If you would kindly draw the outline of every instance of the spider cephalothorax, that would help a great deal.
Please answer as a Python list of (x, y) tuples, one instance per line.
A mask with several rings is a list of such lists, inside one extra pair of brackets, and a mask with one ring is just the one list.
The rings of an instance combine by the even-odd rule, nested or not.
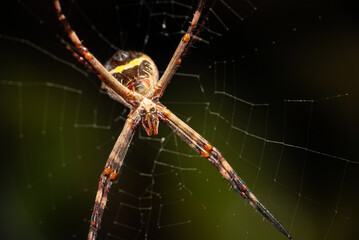
[(158, 129), (159, 121), (157, 114), (156, 105), (150, 100), (146, 98), (144, 98), (141, 102), (139, 107), (138, 110), (141, 117), (141, 121), (142, 125), (146, 132), (148, 136), (155, 135), (159, 134), (158, 133)]
[(171, 128), (173, 132), (199, 154), (210, 162), (230, 184), (236, 192), (248, 202), (255, 209), (289, 239), (293, 239), (280, 223), (252, 193), (244, 182), (224, 158), (221, 153), (204, 138), (159, 102), (169, 82), (176, 71), (189, 47), (197, 37), (202, 27), (198, 28), (197, 24), (205, 4), (205, 0), (200, 0), (188, 30), (183, 36), (165, 71), (159, 80), (157, 68), (153, 61), (147, 55), (137, 52), (118, 50), (104, 66), (94, 57), (82, 43), (67, 21), (65, 16), (62, 12), (59, 0), (53, 0), (58, 16), (74, 46), (72, 47), (64, 41), (66, 47), (79, 62), (89, 68), (103, 83), (103, 87), (113, 99), (120, 102), (131, 109), (123, 129), (112, 150), (101, 175), (90, 222), (90, 228), (88, 236), (88, 240), (95, 240), (99, 229), (111, 186), (118, 174), (135, 132), (136, 128), (140, 122), (149, 136), (158, 134), (159, 120)]

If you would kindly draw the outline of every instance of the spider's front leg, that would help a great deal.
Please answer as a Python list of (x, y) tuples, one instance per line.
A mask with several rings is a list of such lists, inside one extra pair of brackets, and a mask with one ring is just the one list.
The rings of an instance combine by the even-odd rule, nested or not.
[(126, 121), (125, 125), (112, 150), (99, 180), (99, 185), (91, 218), (90, 224), (90, 228), (88, 236), (88, 240), (95, 240), (100, 226), (102, 217), (107, 201), (107, 197), (110, 189), (119, 172), (137, 126), (140, 122), (149, 136), (158, 134), (159, 121), (157, 116), (156, 105), (151, 100), (144, 98), (137, 109), (133, 109)]
[(190, 127), (162, 105), (158, 103), (157, 108), (160, 119), (174, 131), (178, 136), (203, 157), (212, 163), (218, 170), (221, 174), (239, 194), (243, 198), (266, 219), (288, 238), (294, 240), (291, 236), (281, 224), (269, 211), (255, 196), (250, 190), (245, 183), (223, 157), (221, 153), (199, 134)]
[(91, 218), (90, 224), (90, 228), (88, 236), (88, 240), (95, 240), (101, 223), (102, 217), (108, 198), (108, 194), (113, 182), (116, 178), (119, 172), (128, 149), (131, 142), (137, 126), (140, 122), (141, 118), (137, 110), (132, 111), (127, 119), (122, 131), (117, 140), (110, 154), (100, 178), (94, 206)]

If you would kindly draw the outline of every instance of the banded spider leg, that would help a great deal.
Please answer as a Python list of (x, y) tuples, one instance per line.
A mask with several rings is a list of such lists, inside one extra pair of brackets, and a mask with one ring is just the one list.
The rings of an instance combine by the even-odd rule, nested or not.
[(162, 96), (168, 84), (182, 62), (182, 59), (185, 55), (188, 49), (195, 39), (199, 33), (200, 29), (193, 35), (194, 32), (197, 27), (198, 22), (203, 10), (205, 2), (204, 0), (200, 0), (197, 8), (195, 12), (190, 25), (187, 31), (183, 36), (174, 53), (169, 63), (160, 79), (158, 81), (154, 89), (153, 89), (146, 94), (146, 97), (155, 101), (158, 101)]
[(95, 202), (90, 222), (90, 228), (88, 238), (90, 240), (96, 239), (97, 233), (99, 229), (104, 211), (108, 198), (108, 194), (113, 182), (116, 178), (122, 165), (122, 164), (131, 142), (137, 126), (140, 122), (140, 118), (138, 113), (131, 112), (127, 119), (122, 131), (117, 140), (109, 156), (104, 169), (101, 175), (98, 186), (98, 190), (96, 195)]
[(217, 168), (220, 173), (240, 195), (242, 197), (256, 210), (282, 233), (288, 238), (294, 240), (291, 236), (281, 224), (259, 200), (255, 196), (250, 190), (242, 179), (238, 175), (224, 158), (221, 153), (199, 134), (162, 105), (158, 104), (158, 109), (160, 116), (160, 120), (170, 127), (177, 135), (193, 149)]
[(62, 11), (61, 5), (59, 0), (54, 0), (54, 5), (58, 16), (58, 20), (60, 21), (68, 36), (74, 45), (78, 53), (74, 52), (66, 43), (67, 49), (71, 51), (74, 57), (78, 59), (78, 61), (87, 67), (93, 72), (97, 75), (100, 80), (110, 87), (133, 107), (138, 107), (140, 101), (142, 100), (143, 96), (135, 92), (131, 91), (116, 80), (113, 75), (108, 72), (105, 68), (95, 57), (82, 43), (76, 33), (71, 27)]

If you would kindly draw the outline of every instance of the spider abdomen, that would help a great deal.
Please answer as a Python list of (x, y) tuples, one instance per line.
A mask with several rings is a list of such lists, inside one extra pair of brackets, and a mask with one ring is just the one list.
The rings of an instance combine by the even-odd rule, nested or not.
[[(151, 88), (155, 86), (159, 76), (157, 68), (152, 59), (144, 53), (138, 52), (118, 50), (110, 59), (106, 62), (105, 67), (117, 80), (129, 89), (138, 93), (145, 95)], [(124, 100), (118, 95), (106, 86), (103, 84), (102, 88), (105, 88), (111, 97), (116, 100), (124, 103)]]

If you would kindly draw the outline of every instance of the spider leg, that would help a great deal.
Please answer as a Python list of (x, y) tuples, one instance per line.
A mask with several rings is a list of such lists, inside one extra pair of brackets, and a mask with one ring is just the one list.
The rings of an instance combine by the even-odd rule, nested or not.
[(54, 3), (58, 18), (67, 33), (69, 38), (72, 42), (77, 50), (79, 54), (75, 53), (79, 56), (74, 56), (81, 62), (87, 62), (91, 66), (90, 70), (94, 72), (99, 78), (102, 81), (110, 87), (117, 93), (127, 102), (133, 107), (137, 107), (140, 101), (142, 100), (143, 96), (135, 92), (131, 91), (126, 87), (124, 86), (114, 78), (112, 74), (108, 72), (102, 64), (97, 60), (93, 54), (89, 52), (87, 48), (83, 45), (76, 33), (71, 27), (62, 11), (61, 6), (59, 0), (54, 0)]
[(140, 121), (140, 116), (134, 111), (130, 113), (130, 114), (124, 126), (122, 131), (115, 144), (110, 154), (100, 178), (94, 206), (90, 222), (90, 227), (88, 236), (88, 240), (95, 240), (99, 229), (101, 224), (102, 216), (104, 212), (108, 198), (108, 194), (113, 182), (116, 178), (118, 174), (133, 137), (136, 128)]
[(255, 209), (282, 233), (288, 238), (294, 240), (291, 236), (281, 224), (269, 211), (255, 196), (250, 190), (242, 179), (238, 175), (224, 158), (221, 153), (199, 134), (162, 105), (158, 104), (157, 106), (159, 114), (161, 120), (171, 128), (178, 136), (203, 157), (204, 157), (214, 165), (218, 169), (221, 174), (239, 194), (242, 197)]
[(172, 78), (182, 61), (182, 59), (186, 53), (189, 47), (193, 42), (193, 41), (199, 33), (199, 29), (193, 36), (193, 33), (197, 27), (197, 24), (202, 12), (203, 8), (205, 4), (205, 0), (200, 0), (197, 8), (192, 19), (191, 24), (188, 28), (187, 32), (182, 37), (179, 44), (176, 49), (170, 61), (163, 74), (157, 83), (154, 89), (153, 89), (145, 95), (150, 99), (155, 98), (160, 99), (164, 92), (169, 82)]
[(78, 62), (82, 64), (87, 68), (93, 73), (96, 75), (98, 75), (98, 73), (86, 60), (75, 51), (71, 45), (62, 38), (60, 38), (61, 43), (63, 43), (68, 51), (72, 54), (72, 56), (76, 58)]
[[(73, 47), (62, 38), (60, 38), (61, 43), (63, 43), (68, 51), (77, 59), (79, 63), (83, 64), (84, 66), (90, 70), (96, 75), (98, 75), (97, 71), (81, 56), (76, 51)], [(110, 97), (114, 99), (119, 102), (124, 103), (124, 105), (130, 108), (131, 108), (131, 105), (130, 105), (111, 88), (106, 85), (103, 82), (101, 88), (105, 89)]]

